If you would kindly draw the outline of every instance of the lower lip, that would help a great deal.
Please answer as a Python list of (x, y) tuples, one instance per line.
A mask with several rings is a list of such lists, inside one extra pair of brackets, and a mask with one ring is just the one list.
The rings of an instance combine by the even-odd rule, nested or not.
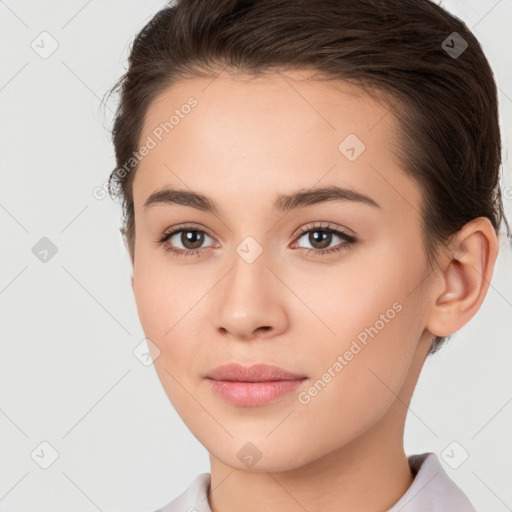
[(297, 380), (286, 380), (278, 381), (256, 382), (223, 381), (207, 379), (214, 392), (218, 394), (228, 402), (232, 404), (240, 406), (253, 407), (267, 404), (275, 400), (280, 397), (290, 393), (299, 388), (306, 379)]

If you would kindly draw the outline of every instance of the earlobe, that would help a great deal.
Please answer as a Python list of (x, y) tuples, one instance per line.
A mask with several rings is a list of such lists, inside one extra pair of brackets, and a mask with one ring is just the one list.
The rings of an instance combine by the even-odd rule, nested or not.
[(498, 251), (498, 243), (495, 231), (489, 219), (481, 217), (468, 222), (454, 237), (452, 243), (452, 257), (444, 264), (441, 291), (434, 298), (434, 302), (430, 311), (426, 328), (433, 334), (437, 336), (447, 336), (454, 333), (465, 325), (476, 313), (480, 307), (487, 293), (492, 275)]

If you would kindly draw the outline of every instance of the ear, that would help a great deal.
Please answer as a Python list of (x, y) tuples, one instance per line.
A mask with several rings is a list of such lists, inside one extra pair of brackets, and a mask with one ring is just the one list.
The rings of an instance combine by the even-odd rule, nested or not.
[(441, 279), (433, 297), (433, 303), (429, 312), (426, 327), (434, 336), (448, 336), (463, 327), (476, 313), (480, 307), (487, 293), (490, 284), (499, 247), (497, 237), (491, 222), (487, 217), (479, 217), (469, 222), (455, 235), (450, 243), (450, 251), (440, 264)]
[(132, 273), (131, 279), (131, 283), (132, 291), (134, 291), (134, 277)]

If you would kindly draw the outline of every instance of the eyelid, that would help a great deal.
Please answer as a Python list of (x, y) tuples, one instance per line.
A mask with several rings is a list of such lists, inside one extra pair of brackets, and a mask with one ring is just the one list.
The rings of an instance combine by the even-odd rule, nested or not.
[(318, 221), (311, 223), (307, 224), (301, 227), (298, 232), (294, 235), (294, 239), (295, 239), (305, 233), (315, 229), (322, 230), (330, 230), (340, 232), (348, 237), (353, 237), (354, 239), (357, 235), (353, 231), (343, 227), (341, 227), (328, 221)]
[(209, 230), (198, 224), (192, 223), (182, 223), (184, 224), (179, 224), (171, 227), (164, 231), (164, 233), (159, 237), (158, 241), (165, 239), (168, 235), (175, 234), (180, 231), (193, 230), (200, 231), (205, 233), (211, 238), (216, 239), (209, 231)]

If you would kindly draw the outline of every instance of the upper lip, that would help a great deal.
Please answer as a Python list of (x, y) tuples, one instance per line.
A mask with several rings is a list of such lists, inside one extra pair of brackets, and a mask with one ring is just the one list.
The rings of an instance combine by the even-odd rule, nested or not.
[(228, 363), (215, 368), (206, 375), (206, 377), (215, 380), (231, 381), (250, 382), (261, 382), (304, 379), (307, 376), (289, 372), (277, 366), (265, 364), (256, 364), (249, 366), (243, 366), (237, 363)]

